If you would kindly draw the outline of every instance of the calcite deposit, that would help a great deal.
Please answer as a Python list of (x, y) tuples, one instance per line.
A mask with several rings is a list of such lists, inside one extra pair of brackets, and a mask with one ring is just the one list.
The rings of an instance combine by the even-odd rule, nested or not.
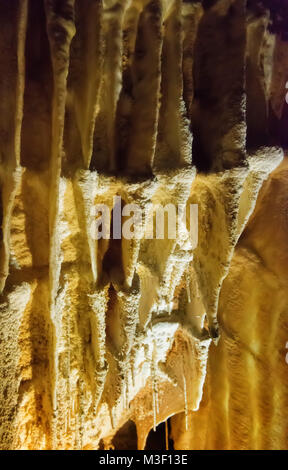
[[(288, 1), (222, 0), (0, 0), (0, 152), (1, 214), (0, 274), (0, 449), (142, 449), (149, 448), (202, 449), (284, 449), (288, 447), (288, 366), (286, 358), (288, 340), (287, 293), (288, 166), (284, 156), (287, 149), (288, 109), (285, 99), (288, 70)], [(107, 205), (113, 233), (114, 197), (119, 196), (123, 205), (134, 203), (144, 211), (152, 204), (184, 206), (198, 205), (198, 243), (191, 242), (189, 209), (181, 220), (176, 238), (146, 238), (144, 225), (140, 238), (95, 239), (91, 230), (96, 204)]]

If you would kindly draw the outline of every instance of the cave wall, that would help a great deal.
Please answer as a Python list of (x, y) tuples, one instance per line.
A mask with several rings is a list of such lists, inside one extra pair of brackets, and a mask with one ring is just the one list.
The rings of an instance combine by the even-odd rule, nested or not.
[(262, 449), (287, 450), (287, 342), (288, 328), (287, 315), (288, 301), (286, 285), (287, 281), (287, 192), (288, 162), (286, 157), (283, 162), (271, 175), (262, 187), (255, 210), (235, 249), (228, 276), (224, 281), (220, 297), (218, 315), (221, 332), (221, 337), (217, 346), (212, 345), (209, 352), (206, 380), (201, 404), (197, 413), (189, 413), (187, 431), (185, 417), (182, 413), (172, 418), (172, 435), (176, 449), (232, 449), (237, 450)]
[[(138, 449), (144, 448), (149, 431), (173, 415), (171, 434), (176, 446), (207, 447), (259, 446), (264, 448), (285, 446), (281, 414), (275, 403), (279, 395), (284, 406), (287, 382), (281, 380), (286, 365), (276, 361), (280, 346), (275, 339), (278, 329), (285, 338), (280, 318), (285, 317), (285, 295), (276, 287), (286, 279), (285, 263), (270, 281), (269, 261), (262, 266), (262, 249), (250, 248), (259, 242), (273, 259), (283, 255), (269, 251), (272, 226), (262, 227), (260, 218), (250, 219), (260, 188), (283, 158), (285, 109), (285, 82), (288, 76), (286, 35), (272, 29), (269, 11), (262, 3), (239, 0), (198, 1), (162, 0), (60, 0), (3, 0), (0, 5), (0, 115), (2, 230), (0, 259), (1, 295), (0, 336), (0, 444), (2, 449), (90, 449), (118, 447), (117, 432), (131, 422), (136, 424)], [(106, 203), (113, 219), (113, 197), (118, 195), (124, 203), (135, 203), (144, 209), (149, 204), (198, 204), (199, 223), (197, 247), (189, 239), (188, 228), (191, 221), (183, 218), (176, 240), (145, 239), (145, 226), (140, 239), (96, 240), (90, 235), (95, 204)], [(275, 393), (269, 395), (274, 412), (268, 439), (247, 438), (246, 421), (234, 440), (229, 440), (219, 424), (222, 407), (229, 407), (222, 396), (221, 379), (228, 383), (227, 374), (244, 374), (258, 368), (259, 377), (252, 385), (256, 391), (254, 427), (265, 421), (270, 408), (263, 387), (262, 369), (243, 345), (253, 352), (254, 330), (257, 346), (271, 352), (276, 370)], [(195, 434), (188, 420), (208, 420), (204, 406), (215, 408), (215, 421), (206, 440)], [(235, 424), (242, 416), (237, 396), (228, 419)], [(233, 317), (233, 300), (229, 300), (236, 282), (241, 305)], [(266, 288), (271, 292), (263, 314), (259, 303)], [(246, 315), (253, 324), (246, 336)], [(253, 286), (255, 299), (248, 293)]]

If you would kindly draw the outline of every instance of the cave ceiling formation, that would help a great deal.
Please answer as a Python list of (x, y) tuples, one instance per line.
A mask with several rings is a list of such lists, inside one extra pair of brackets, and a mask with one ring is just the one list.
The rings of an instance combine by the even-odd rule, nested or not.
[[(5, 449), (53, 449), (144, 448), (150, 431), (169, 419), (169, 433), (176, 449), (284, 449), (288, 447), (288, 380), (285, 345), (288, 340), (287, 308), (288, 252), (288, 167), (286, 161), (288, 114), (285, 96), (288, 79), (288, 1), (247, 0), (0, 0), (0, 98), (1, 202), (0, 289), (0, 448)], [(113, 196), (121, 197), (122, 205), (134, 203), (144, 210), (150, 204), (198, 205), (198, 244), (193, 247), (187, 234), (191, 221), (188, 215), (175, 239), (145, 239), (145, 227), (140, 239), (94, 239), (91, 233), (94, 205), (106, 203), (113, 221)]]

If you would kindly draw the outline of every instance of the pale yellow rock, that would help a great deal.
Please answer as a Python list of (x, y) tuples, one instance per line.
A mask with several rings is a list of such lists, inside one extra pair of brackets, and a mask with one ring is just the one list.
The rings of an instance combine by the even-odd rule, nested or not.
[[(2, 232), (0, 256), (1, 297), (0, 302), (0, 449), (85, 449), (137, 447), (144, 450), (150, 430), (171, 417), (174, 448), (287, 448), (285, 425), (287, 402), (287, 365), (284, 357), (287, 299), (285, 294), (286, 270), (287, 207), (283, 191), (287, 179), (285, 162), (268, 178), (284, 157), (276, 139), (269, 139), (271, 113), (281, 119), (283, 90), (277, 92), (276, 81), (287, 73), (287, 43), (269, 32), (267, 12), (246, 11), (244, 0), (216, 0), (213, 5), (177, 0), (14, 0), (0, 4), (0, 167)], [(148, 226), (142, 226), (140, 239), (93, 239), (93, 210), (97, 204), (107, 204), (111, 226), (115, 195), (125, 204), (137, 204), (144, 212), (152, 204), (176, 204), (188, 209), (175, 239), (147, 239)], [(196, 247), (189, 238), (190, 204), (198, 204), (198, 243)], [(257, 196), (266, 179), (255, 210)]]

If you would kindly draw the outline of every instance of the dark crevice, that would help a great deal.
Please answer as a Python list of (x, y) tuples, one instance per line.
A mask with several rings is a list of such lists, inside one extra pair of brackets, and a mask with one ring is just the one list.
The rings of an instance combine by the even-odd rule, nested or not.
[[(229, 10), (224, 17), (209, 10), (205, 12), (200, 22), (195, 43), (195, 54), (193, 68), (194, 94), (192, 109), (192, 124), (193, 140), (192, 155), (193, 161), (199, 172), (220, 171), (240, 165), (244, 158), (244, 139), (240, 130), (235, 134), (236, 125), (245, 120), (245, 116), (241, 106), (244, 94), (244, 66), (245, 44), (245, 18), (243, 9), (237, 4), (237, 10)], [(231, 133), (231, 139), (226, 138)], [(232, 64), (227, 68), (227, 63)]]
[(43, 2), (42, 0), (30, 0), (29, 5), (27, 31), (25, 50), (25, 67), (26, 69), (25, 78), (24, 106), (21, 141), (21, 165), (25, 166), (32, 169), (48, 169), (50, 158), (51, 128), (51, 112), (53, 88), (53, 78), (49, 44), (46, 28), (46, 20)]
[(270, 13), (269, 31), (274, 34), (278, 34), (283, 41), (288, 41), (288, 0), (247, 0), (247, 8), (260, 16), (262, 16), (266, 8)]
[(277, 144), (284, 148), (287, 153), (288, 147), (288, 130), (287, 132), (288, 126), (288, 105), (285, 101), (282, 114), (280, 119), (276, 116), (271, 107), (271, 105), (269, 109), (269, 127), (271, 134)]
[[(145, 450), (167, 450), (166, 447), (166, 439), (165, 422), (162, 422), (157, 426), (155, 432), (152, 428), (148, 435), (145, 447)], [(171, 426), (170, 419), (167, 420), (168, 428), (168, 450), (174, 450), (174, 445), (173, 440), (169, 437), (171, 432)]]
[(270, 140), (268, 125), (268, 119), (265, 93), (259, 77), (259, 71), (254, 71), (254, 65), (247, 59), (246, 72), (246, 109), (247, 131), (247, 149), (259, 148), (261, 146), (268, 145)]
[[(110, 279), (118, 284), (122, 284), (124, 280), (124, 275), (122, 255), (122, 239), (114, 238), (114, 212), (119, 210), (119, 216), (121, 221), (122, 212), (122, 208), (125, 203), (121, 199), (121, 206), (113, 208), (111, 215), (111, 222), (110, 231), (109, 246), (104, 256), (103, 261), (103, 272), (108, 275), (109, 279)], [(122, 233), (122, 224), (121, 226), (121, 235)]]
[(113, 447), (117, 450), (137, 450), (137, 431), (135, 423), (131, 420), (128, 420), (116, 433), (113, 438), (112, 443)]

